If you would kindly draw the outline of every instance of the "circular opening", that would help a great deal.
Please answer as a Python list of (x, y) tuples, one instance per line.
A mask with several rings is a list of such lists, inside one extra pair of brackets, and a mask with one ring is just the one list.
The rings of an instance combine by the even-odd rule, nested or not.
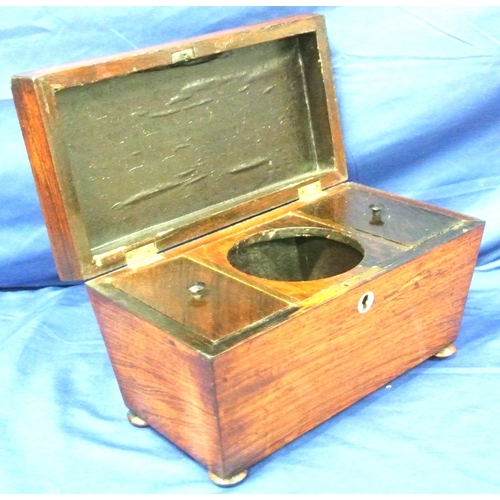
[(344, 273), (353, 268), (361, 262), (364, 252), (359, 242), (347, 236), (328, 229), (304, 227), (267, 230), (252, 236), (235, 244), (228, 253), (228, 261), (235, 268), (247, 274), (261, 278), (279, 281), (309, 281), (326, 278)]

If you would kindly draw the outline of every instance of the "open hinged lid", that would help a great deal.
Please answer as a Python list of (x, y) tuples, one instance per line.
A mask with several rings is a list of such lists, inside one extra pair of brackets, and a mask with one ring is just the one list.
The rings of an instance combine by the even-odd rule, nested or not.
[(299, 189), (319, 181), (322, 189), (344, 181), (347, 175), (323, 17), (311, 15), (292, 17), (85, 62), (14, 76), (13, 92), (60, 277), (66, 280), (90, 278), (126, 264), (127, 254), (152, 242), (159, 251), (299, 198)]

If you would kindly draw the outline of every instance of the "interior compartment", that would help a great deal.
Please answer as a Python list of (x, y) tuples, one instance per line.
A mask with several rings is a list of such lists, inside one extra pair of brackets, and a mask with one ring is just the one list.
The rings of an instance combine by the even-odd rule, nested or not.
[(360, 243), (354, 239), (329, 229), (314, 227), (293, 227), (267, 230), (256, 234), (239, 242), (230, 249), (227, 257), (230, 264), (237, 269), (247, 274), (261, 278), (278, 281), (311, 281), (330, 277), (344, 273), (357, 266), (362, 260), (364, 256), (364, 251)]
[[(459, 222), (456, 218), (396, 199), (392, 199), (390, 193), (386, 196), (369, 190), (359, 185), (353, 185), (333, 195), (323, 197), (303, 207), (299, 211), (322, 220), (339, 224), (357, 229), (391, 241), (409, 246), (417, 245), (428, 239), (446, 231)], [(374, 216), (373, 207), (380, 209), (378, 216)]]
[(167, 261), (163, 260), (134, 272), (128, 271), (116, 274), (113, 278), (112, 285), (116, 288), (187, 327), (193, 332), (214, 342), (233, 333), (257, 326), (263, 322), (292, 312), (295, 307), (281, 299), (184, 257)]

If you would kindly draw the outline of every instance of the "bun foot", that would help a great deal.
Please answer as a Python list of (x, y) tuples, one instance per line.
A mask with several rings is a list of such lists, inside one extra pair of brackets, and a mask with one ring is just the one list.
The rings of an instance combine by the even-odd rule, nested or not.
[(456, 346), (452, 343), (438, 352), (434, 356), (438, 358), (447, 358), (455, 354), (457, 350)]
[(147, 427), (149, 426), (146, 421), (145, 421), (137, 415), (131, 411), (129, 410), (127, 414), (127, 418), (128, 420), (133, 426), (143, 428), (143, 427)]
[(218, 476), (210, 471), (207, 472), (211, 481), (218, 486), (225, 487), (233, 486), (238, 484), (246, 478), (248, 474), (248, 470), (244, 470), (239, 473), (229, 478), (222, 478)]

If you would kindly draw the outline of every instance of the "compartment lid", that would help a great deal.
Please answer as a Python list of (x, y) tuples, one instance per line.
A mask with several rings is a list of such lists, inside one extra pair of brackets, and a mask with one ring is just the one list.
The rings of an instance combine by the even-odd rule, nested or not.
[(160, 251), (296, 199), (300, 188), (319, 181), (323, 189), (344, 181), (347, 174), (323, 16), (310, 15), (292, 17), (85, 62), (14, 76), (13, 92), (60, 277), (64, 280), (87, 279), (124, 265), (128, 253), (153, 242)]

